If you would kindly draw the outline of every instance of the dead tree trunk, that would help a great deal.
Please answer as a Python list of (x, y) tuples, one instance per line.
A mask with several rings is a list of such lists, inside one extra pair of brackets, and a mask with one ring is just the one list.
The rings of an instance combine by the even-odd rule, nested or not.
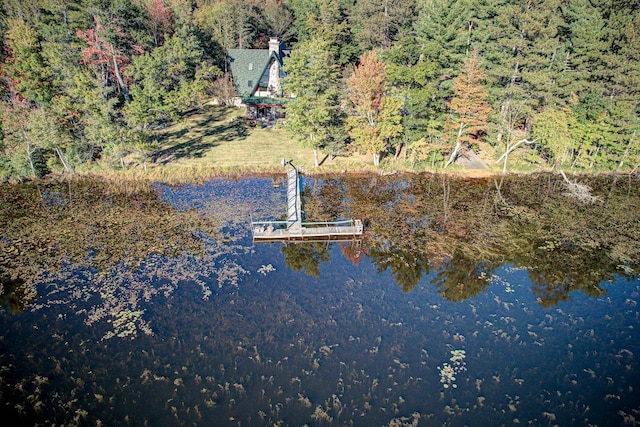
[(130, 97), (123, 78), (118, 65), (117, 60), (117, 56), (115, 48), (111, 45), (113, 63), (114, 65), (114, 71), (116, 78), (125, 98), (126, 102), (128, 103), (132, 102)]
[(461, 122), (459, 128), (458, 135), (456, 139), (456, 145), (447, 162), (444, 167), (446, 168), (455, 161), (457, 157), (462, 146), (460, 142), (460, 138), (462, 134), (462, 132), (464, 128), (464, 124), (465, 123)]

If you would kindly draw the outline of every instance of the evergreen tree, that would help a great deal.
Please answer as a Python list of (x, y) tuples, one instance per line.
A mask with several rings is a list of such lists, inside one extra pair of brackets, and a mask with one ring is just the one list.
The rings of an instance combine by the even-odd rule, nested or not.
[(311, 39), (298, 44), (286, 62), (284, 69), (287, 74), (283, 82), (283, 86), (287, 92), (293, 93), (295, 97), (287, 104), (287, 129), (305, 145), (310, 146), (314, 151), (314, 166), (319, 167), (318, 150), (330, 147), (332, 154), (336, 154), (344, 144), (343, 129), (343, 115), (340, 105), (340, 100), (338, 86), (338, 70), (330, 49), (330, 43), (323, 39)]
[(533, 114), (549, 103), (556, 105), (558, 101), (555, 97), (558, 82), (555, 76), (564, 52), (560, 43), (558, 0), (548, 0), (538, 2), (510, 0), (499, 3), (478, 0), (474, 6), (474, 21), (477, 27), (474, 33), (474, 45), (480, 50), (486, 61), (487, 85), (488, 100), (496, 113), (489, 118), (490, 122), (489, 132), (493, 135), (491, 140), (503, 154), (505, 169), (507, 164), (507, 157), (514, 147), (516, 137), (521, 141), (530, 133)]
[(11, 83), (15, 91), (28, 100), (42, 105), (50, 102), (53, 95), (52, 80), (53, 76), (49, 67), (44, 60), (39, 37), (36, 31), (22, 19), (10, 19), (8, 23), (8, 27), (5, 37), (6, 45), (9, 51), (9, 55), (5, 60), (4, 73)]
[(640, 119), (640, 31), (640, 8), (632, 2), (612, 2), (613, 4), (607, 16), (605, 31), (607, 35), (607, 49), (605, 59), (607, 73), (606, 90), (605, 94), (611, 101), (609, 108), (609, 121), (614, 131), (613, 135), (616, 139), (615, 150), (619, 157), (617, 160), (619, 168), (625, 162), (630, 162), (633, 167), (637, 168), (638, 158), (631, 160), (630, 153), (637, 152), (638, 123)]
[(59, 102), (67, 106), (66, 110), (71, 112), (70, 117), (74, 118), (73, 122), (69, 121), (69, 125), (74, 136), (86, 144), (83, 160), (89, 161), (99, 156), (103, 152), (107, 155), (115, 150), (111, 148), (113, 144), (120, 145), (119, 137), (123, 125), (120, 117), (120, 113), (117, 109), (118, 99), (114, 94), (115, 88), (111, 87), (105, 87), (99, 77), (85, 68), (76, 67), (73, 71), (72, 77), (64, 94), (59, 97)]
[[(320, 38), (326, 40), (329, 44), (329, 49), (334, 57), (334, 61), (341, 67), (345, 66), (356, 61), (360, 52), (353, 40), (353, 36), (350, 25), (339, 0), (328, 0), (320, 2), (315, 0), (312, 2), (307, 2), (303, 1), (294, 3), (304, 6), (296, 12), (296, 20), (298, 27), (300, 41), (308, 40), (312, 38)], [(304, 12), (304, 21), (300, 16)]]
[(125, 107), (125, 113), (132, 124), (140, 126), (145, 130), (152, 121), (166, 118), (177, 119), (179, 114), (196, 104), (199, 99), (211, 85), (214, 79), (222, 74), (217, 67), (207, 64), (204, 60), (205, 54), (197, 38), (185, 25), (179, 31), (168, 39), (164, 45), (156, 48), (152, 52), (134, 57), (133, 62), (128, 70), (128, 74), (133, 82), (132, 89), (133, 102)]
[(576, 0), (567, 4), (563, 9), (565, 21), (568, 27), (567, 54), (565, 60), (564, 77), (570, 80), (570, 93), (575, 94), (583, 94), (587, 91), (604, 95), (605, 70), (606, 65), (602, 54), (607, 50), (606, 41), (606, 34), (604, 30), (604, 21), (599, 10), (591, 4), (589, 0)]
[(413, 37), (405, 37), (400, 41), (396, 42), (390, 50), (385, 53), (388, 80), (391, 92), (403, 102), (402, 118), (403, 132), (402, 137), (398, 139), (398, 145), (396, 149), (396, 157), (400, 152), (403, 145), (410, 145), (420, 140), (424, 141), (435, 136), (441, 136), (444, 108), (444, 104), (438, 96), (436, 74), (436, 63), (423, 54), (423, 50), (417, 43)]
[[(318, 35), (313, 30), (309, 25), (310, 21), (318, 20), (320, 5), (323, 3), (318, 0), (292, 0), (289, 2), (293, 15), (293, 25), (298, 37), (298, 41), (302, 41), (310, 39)], [(334, 0), (329, 0), (332, 4)]]
[(459, 67), (466, 55), (470, 47), (474, 28), (470, 6), (467, 0), (432, 0), (423, 2), (419, 10), (418, 16), (414, 26), (417, 40), (423, 49), (424, 55), (437, 63), (437, 74), (443, 83), (441, 87), (445, 90), (444, 97), (450, 96), (451, 87), (450, 80), (457, 75)]
[(351, 10), (351, 21), (354, 26), (354, 32), (355, 38), (362, 50), (379, 49), (389, 49), (393, 40), (395, 40), (399, 35), (408, 33), (412, 26), (414, 20), (415, 10), (415, 0), (358, 0)]

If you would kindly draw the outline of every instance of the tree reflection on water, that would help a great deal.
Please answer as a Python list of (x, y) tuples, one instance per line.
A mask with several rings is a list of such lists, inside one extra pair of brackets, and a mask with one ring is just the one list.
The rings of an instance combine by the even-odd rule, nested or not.
[[(486, 290), (495, 268), (508, 265), (526, 270), (533, 285), (532, 290), (543, 306), (552, 306), (568, 299), (571, 292), (578, 291), (594, 297), (603, 294), (601, 283), (619, 277), (635, 277), (638, 273), (640, 230), (640, 196), (636, 177), (596, 177), (588, 181), (602, 202), (586, 206), (566, 196), (562, 178), (549, 175), (473, 180), (434, 175), (410, 175), (406, 176), (377, 176), (306, 178), (303, 199), (306, 221), (320, 221), (351, 217), (363, 219), (366, 225), (365, 235), (357, 241), (340, 243), (345, 258), (355, 265), (366, 255), (380, 272), (389, 271), (403, 292), (410, 292), (426, 277), (448, 301), (464, 301)], [(45, 273), (56, 273), (66, 265), (79, 264), (90, 266), (99, 276), (121, 266), (133, 271), (154, 257), (205, 256), (205, 240), (216, 236), (225, 215), (204, 215), (196, 209), (177, 210), (164, 200), (151, 183), (113, 183), (84, 179), (0, 187), (0, 212), (2, 235), (0, 242), (0, 276), (3, 287), (2, 301), (16, 311), (22, 310), (37, 294), (34, 285)], [(320, 276), (320, 264), (330, 261), (329, 245), (324, 242), (285, 244), (281, 249), (288, 267), (315, 277)], [(174, 276), (193, 275), (187, 263)]]
[(324, 242), (302, 242), (296, 243), (284, 244), (282, 248), (285, 261), (290, 269), (296, 271), (302, 271), (308, 275), (316, 278), (320, 276), (320, 266), (321, 262), (328, 262), (330, 257), (328, 244)]
[[(487, 287), (495, 268), (505, 265), (526, 269), (533, 284), (533, 291), (543, 306), (552, 306), (568, 299), (571, 292), (578, 291), (594, 297), (603, 294), (600, 283), (612, 280), (614, 276), (635, 277), (638, 273), (640, 230), (638, 182), (632, 178), (596, 177), (590, 182), (602, 202), (588, 206), (564, 195), (564, 183), (560, 177), (541, 175), (519, 178), (470, 180), (439, 176), (411, 176), (400, 177), (366, 177), (323, 180), (312, 180), (313, 192), (308, 187), (302, 200), (313, 220), (327, 220), (349, 216), (363, 219), (367, 223), (366, 234), (358, 244), (360, 253), (366, 253), (379, 272), (390, 270), (397, 284), (405, 292), (410, 292), (422, 278), (434, 272), (435, 276), (431, 281), (447, 300), (462, 301), (477, 295)], [(282, 250), (292, 255), (285, 257), (292, 269), (302, 269), (315, 276), (320, 261), (329, 261), (318, 252), (293, 246)], [(326, 202), (326, 194), (339, 194), (335, 187), (344, 188), (345, 197), (340, 209)]]

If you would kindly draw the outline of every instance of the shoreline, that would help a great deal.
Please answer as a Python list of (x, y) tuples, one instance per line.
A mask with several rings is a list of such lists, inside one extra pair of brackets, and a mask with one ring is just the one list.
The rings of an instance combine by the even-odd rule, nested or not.
[[(18, 184), (28, 182), (44, 182), (52, 180), (97, 179), (114, 182), (159, 182), (172, 185), (200, 183), (216, 179), (268, 178), (285, 174), (284, 169), (271, 168), (260, 170), (239, 168), (235, 170), (221, 170), (217, 168), (191, 167), (168, 168), (161, 166), (150, 168), (146, 171), (136, 168), (125, 170), (90, 170), (71, 173), (53, 173), (37, 178), (28, 178), (18, 182), (7, 181), (2, 184)], [(475, 180), (544, 175), (553, 175), (562, 176), (559, 169), (525, 171), (501, 173), (503, 171), (483, 170), (463, 170), (457, 169), (432, 171), (388, 170), (357, 169), (349, 170), (309, 170), (300, 167), (300, 175), (314, 177), (342, 177), (375, 176), (379, 177), (394, 176), (444, 176), (464, 180)], [(604, 176), (637, 178), (640, 174), (636, 171), (626, 172), (605, 171), (599, 172), (570, 171), (563, 171), (570, 177), (600, 177)]]

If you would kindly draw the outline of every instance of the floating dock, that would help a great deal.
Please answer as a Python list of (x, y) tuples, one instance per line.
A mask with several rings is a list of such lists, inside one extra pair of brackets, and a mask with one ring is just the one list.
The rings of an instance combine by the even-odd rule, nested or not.
[(285, 221), (270, 221), (252, 222), (253, 240), (258, 241), (309, 240), (352, 240), (363, 233), (363, 226), (361, 220), (347, 220), (343, 221), (301, 223), (299, 227), (287, 227), (289, 224)]
[(363, 233), (363, 225), (361, 220), (356, 219), (320, 222), (302, 222), (302, 206), (298, 170), (289, 162), (283, 161), (283, 166), (289, 165), (287, 172), (287, 221), (251, 221), (251, 228), (254, 241), (285, 241), (289, 240), (296, 241), (323, 240), (352, 240)]

